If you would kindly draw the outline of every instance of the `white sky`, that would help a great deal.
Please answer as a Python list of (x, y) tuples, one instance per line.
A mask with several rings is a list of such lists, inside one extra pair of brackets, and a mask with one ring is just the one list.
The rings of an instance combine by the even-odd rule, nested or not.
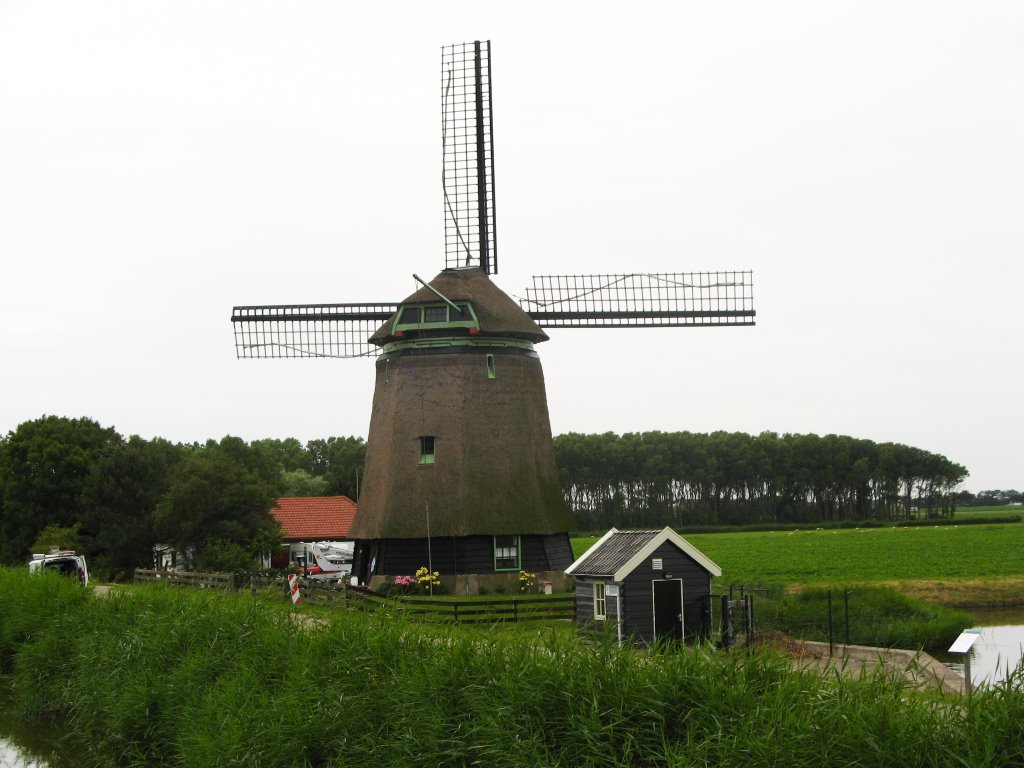
[(0, 433), (43, 414), (91, 417), (126, 434), (190, 441), (222, 436), (310, 438), (367, 433), (373, 376), (368, 360), (236, 361), (229, 317), (234, 304), (397, 301), (416, 289), (410, 274), (434, 275), (444, 264), (440, 172), (440, 46), (475, 39), (492, 39), (500, 286), (518, 295), (532, 274), (753, 269), (758, 326), (750, 329), (554, 330), (542, 353), (554, 433), (662, 430), (835, 433), (915, 445), (968, 466), (970, 491), (1024, 486), (1020, 296), (1024, 274), (1024, 4), (1017, 2), (858, 2), (498, 3), (0, 0)]

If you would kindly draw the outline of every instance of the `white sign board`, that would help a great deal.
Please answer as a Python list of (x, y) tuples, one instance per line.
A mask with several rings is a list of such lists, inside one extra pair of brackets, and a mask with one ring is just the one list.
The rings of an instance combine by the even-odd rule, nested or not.
[(605, 591), (606, 597), (617, 597), (619, 593), (619, 589), (618, 585), (612, 584), (608, 584)]
[(972, 628), (964, 631), (954, 642), (948, 650), (949, 653), (967, 653), (980, 636), (982, 630)]

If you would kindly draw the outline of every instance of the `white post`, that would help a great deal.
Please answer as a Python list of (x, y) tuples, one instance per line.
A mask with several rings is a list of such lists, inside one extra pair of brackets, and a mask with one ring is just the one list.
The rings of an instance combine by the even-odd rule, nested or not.
[(617, 636), (618, 646), (622, 648), (622, 625), (621, 602), (621, 588), (617, 588), (616, 593), (617, 628)]
[(966, 695), (970, 695), (972, 690), (972, 686), (970, 666), (970, 656), (973, 645), (981, 635), (982, 631), (980, 628), (965, 629), (950, 647), (948, 652), (962, 654), (964, 662), (964, 690)]

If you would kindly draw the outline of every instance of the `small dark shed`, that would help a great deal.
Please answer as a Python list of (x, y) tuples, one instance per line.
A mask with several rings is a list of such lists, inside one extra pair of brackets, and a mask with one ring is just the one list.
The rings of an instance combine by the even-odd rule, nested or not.
[(647, 643), (660, 639), (707, 638), (711, 632), (711, 579), (722, 574), (717, 565), (670, 528), (660, 530), (619, 531), (613, 528), (566, 570), (566, 574), (576, 577), (576, 616), (581, 626), (598, 631), (614, 628), (620, 643), (630, 638)]

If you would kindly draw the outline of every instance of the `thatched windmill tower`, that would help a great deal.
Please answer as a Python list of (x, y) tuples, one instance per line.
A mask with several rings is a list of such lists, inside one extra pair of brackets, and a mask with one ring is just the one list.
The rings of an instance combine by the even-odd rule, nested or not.
[(518, 305), (489, 279), (497, 272), (491, 112), (490, 43), (446, 46), (442, 52), (442, 125), (447, 269), (401, 303), (235, 307), (232, 317), (239, 357), (333, 357), (378, 356), (364, 481), (352, 533), (357, 540), (355, 572), (366, 584), (428, 566), (440, 572), (454, 589), (473, 591), (480, 585), (514, 584), (520, 568), (557, 583), (573, 559), (567, 534), (572, 525), (558, 482), (542, 370), (534, 345), (548, 339), (544, 327), (644, 327), (754, 324), (750, 272), (539, 276)]
[[(385, 349), (376, 361), (376, 379), (361, 500), (351, 535), (369, 544), (360, 547), (355, 568), (362, 576), (411, 573), (428, 562), (444, 575), (563, 571), (573, 560), (567, 533), (572, 525), (561, 490), (556, 468), (541, 365), (533, 344), (548, 340), (543, 330), (478, 268), (444, 270), (432, 283), (401, 302), (401, 309), (370, 338)], [(449, 299), (454, 307), (439, 300), (438, 293)]]

